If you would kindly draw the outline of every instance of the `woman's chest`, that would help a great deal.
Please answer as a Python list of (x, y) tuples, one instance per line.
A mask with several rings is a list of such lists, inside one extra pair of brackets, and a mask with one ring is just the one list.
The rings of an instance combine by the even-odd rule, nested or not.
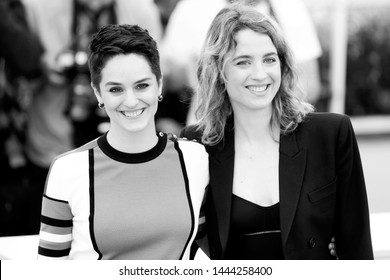
[(267, 152), (266, 153), (253, 151), (237, 152), (236, 151), (234, 163), (233, 186), (233, 193), (254, 203), (265, 206), (272, 205), (279, 201), (279, 154), (277, 150)]

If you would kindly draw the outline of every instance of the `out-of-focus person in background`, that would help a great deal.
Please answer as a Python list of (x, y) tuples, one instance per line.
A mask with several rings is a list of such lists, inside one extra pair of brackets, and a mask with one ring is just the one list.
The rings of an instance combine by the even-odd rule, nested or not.
[[(45, 78), (39, 90), (35, 91), (29, 111), (29, 123), (27, 131), (26, 152), (28, 161), (29, 181), (42, 194), (48, 170), (51, 162), (58, 155), (93, 139), (107, 130), (105, 126), (107, 119), (102, 110), (96, 111), (94, 96), (91, 88), (87, 63), (87, 48), (91, 35), (96, 32), (98, 28), (109, 23), (117, 23), (138, 24), (149, 31), (152, 36), (158, 41), (161, 37), (162, 30), (158, 10), (153, 0), (63, 0), (59, 1), (45, 0), (24, 0), (29, 24), (34, 32), (39, 38), (45, 50), (43, 57), (43, 64), (45, 68)], [(39, 217), (41, 197), (35, 197), (34, 200), (39, 201), (36, 211), (36, 234), (39, 230)]]
[(205, 205), (206, 224), (210, 258), (218, 259), (335, 259), (329, 244), (335, 237), (338, 259), (373, 259), (369, 213), (365, 181), (357, 140), (349, 117), (342, 114), (315, 112), (313, 106), (304, 100), (304, 94), (299, 86), (299, 77), (290, 46), (279, 25), (271, 18), (248, 6), (235, 4), (221, 10), (211, 24), (200, 58), (197, 72), (198, 84), (196, 95), (199, 106), (196, 111), (199, 122), (183, 131), (184, 137), (201, 139), (209, 155), (210, 184)]
[[(188, 111), (190, 95), (191, 91), (187, 88), (183, 88), (183, 81), (172, 81), (175, 83), (171, 83), (170, 75), (169, 72), (166, 76), (164, 73), (164, 85), (163, 92), (164, 100), (163, 104), (160, 104), (159, 109), (156, 115), (156, 125), (159, 130), (164, 131), (168, 131), (177, 135), (185, 125)], [(165, 35), (165, 30), (170, 18), (172, 12), (180, 0), (154, 0), (160, 11), (161, 20), (163, 27), (163, 39)], [(166, 67), (165, 70), (169, 70)]]
[(25, 175), (26, 162), (23, 149), (27, 119), (27, 110), (31, 96), (31, 90), (35, 82), (42, 74), (40, 64), (43, 49), (38, 38), (29, 30), (26, 19), (24, 5), (18, 0), (1, 0), (0, 5), (0, 129), (0, 168), (1, 172), (0, 195), (0, 235), (19, 235), (31, 233), (30, 222), (31, 202), (30, 198), (34, 193), (34, 189), (30, 189), (26, 181)]
[(39, 258), (68, 259), (188, 259), (190, 255), (190, 248), (198, 229), (200, 210), (208, 180), (208, 156), (203, 145), (191, 141), (179, 140), (164, 133), (156, 132), (155, 117), (158, 106), (162, 100), (162, 76), (156, 42), (145, 30), (136, 25), (106, 25), (92, 38), (88, 63), (91, 74), (92, 85), (96, 98), (95, 106), (106, 111), (110, 121), (110, 128), (107, 133), (73, 151), (57, 157), (51, 167), (43, 199), (42, 216), (42, 225), (40, 235)]
[[(318, 61), (322, 51), (313, 22), (302, 0), (187, 0), (180, 0), (173, 11), (167, 25), (161, 47), (162, 64), (165, 80), (165, 88), (183, 95), (182, 99), (186, 99), (188, 103), (192, 93), (191, 89), (196, 85), (196, 63), (208, 28), (213, 18), (223, 7), (232, 2), (241, 2), (252, 6), (261, 12), (273, 16), (282, 27), (297, 60), (302, 80), (302, 86), (309, 94), (306, 99), (313, 104), (318, 100), (321, 90), (321, 85)], [(194, 123), (195, 119), (194, 109), (197, 105), (192, 101), (188, 111), (187, 124)]]
[(177, 4), (180, 0), (154, 0), (160, 12), (161, 24), (162, 22), (163, 30), (165, 31), (166, 26), (168, 23), (172, 12), (175, 8)]

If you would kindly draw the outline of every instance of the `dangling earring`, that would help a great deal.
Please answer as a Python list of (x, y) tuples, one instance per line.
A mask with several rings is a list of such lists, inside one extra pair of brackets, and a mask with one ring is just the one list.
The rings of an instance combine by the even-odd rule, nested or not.
[(98, 106), (100, 108), (104, 108), (104, 103), (100, 103), (99, 101)]
[(158, 97), (158, 102), (161, 102), (163, 99), (163, 97), (161, 93)]

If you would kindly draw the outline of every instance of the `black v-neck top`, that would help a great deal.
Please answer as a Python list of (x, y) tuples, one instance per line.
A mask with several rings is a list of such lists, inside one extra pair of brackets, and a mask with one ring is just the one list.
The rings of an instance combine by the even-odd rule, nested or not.
[(271, 260), (283, 259), (283, 254), (281, 238), (280, 225), (279, 203), (266, 207), (261, 206), (251, 202), (233, 194), (232, 205), (231, 226), (227, 248), (226, 259), (273, 259)]

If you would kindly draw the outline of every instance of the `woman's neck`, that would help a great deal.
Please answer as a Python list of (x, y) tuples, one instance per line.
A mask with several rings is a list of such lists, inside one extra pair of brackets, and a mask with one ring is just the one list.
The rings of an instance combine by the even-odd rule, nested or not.
[(108, 143), (114, 148), (119, 151), (127, 153), (141, 153), (147, 151), (151, 149), (156, 145), (158, 141), (158, 137), (154, 128), (142, 131), (138, 132), (132, 132), (120, 131), (112, 130), (108, 131), (107, 138)]
[(258, 111), (253, 113), (243, 114), (234, 114), (234, 122), (235, 136), (236, 140), (243, 141), (250, 143), (269, 141), (269, 140), (278, 141), (280, 131), (278, 125), (271, 125), (271, 118), (272, 112)]

